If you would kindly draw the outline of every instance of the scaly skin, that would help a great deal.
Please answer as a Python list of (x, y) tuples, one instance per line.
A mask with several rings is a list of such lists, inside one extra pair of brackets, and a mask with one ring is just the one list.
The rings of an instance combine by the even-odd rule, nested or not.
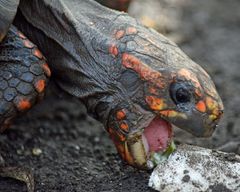
[(32, 43), (20, 32), (16, 28), (12, 26), (9, 31), (6, 37), (0, 45), (1, 52), (0, 57), (0, 63), (1, 61), (0, 69), (0, 99), (0, 122), (1, 126), (0, 131), (2, 131), (9, 126), (11, 120), (17, 115), (28, 110), (39, 100), (43, 97), (44, 91), (47, 83), (47, 79), (50, 75), (50, 71), (46, 62), (43, 56), (37, 47)]
[[(27, 111), (37, 102), (42, 99), (46, 86), (48, 77), (50, 77), (50, 70), (45, 59), (37, 47), (31, 42), (20, 32), (16, 28), (12, 26), (7, 35), (0, 45), (0, 63), (1, 61), (0, 70), (0, 123), (1, 123), (0, 132), (1, 132), (8, 128), (12, 119), (19, 114)], [(30, 170), (20, 167), (12, 167), (4, 165), (0, 154), (0, 177), (9, 177), (17, 179), (26, 183), (29, 192), (33, 192), (34, 188), (34, 180), (32, 172)]]
[(139, 168), (146, 168), (146, 162), (140, 163), (136, 160), (129, 147), (134, 143), (139, 140), (144, 129), (155, 117), (159, 117), (197, 136), (210, 136), (214, 130), (223, 112), (222, 102), (208, 74), (188, 57), (172, 42), (153, 30), (144, 27), (126, 14), (105, 8), (93, 1), (75, 0), (70, 1), (66, 0), (59, 1), (37, 0), (28, 1), (22, 0), (20, 4), (20, 10), (14, 23), (28, 37), (35, 43), (47, 58), (56, 82), (63, 90), (80, 99), (86, 106), (90, 115), (102, 122), (109, 133), (120, 155), (130, 164)]

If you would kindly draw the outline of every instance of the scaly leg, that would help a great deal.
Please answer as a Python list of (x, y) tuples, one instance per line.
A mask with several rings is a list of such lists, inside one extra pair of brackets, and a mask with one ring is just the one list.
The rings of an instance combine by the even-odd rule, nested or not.
[[(26, 37), (13, 26), (12, 25), (7, 35), (0, 45), (0, 115), (0, 132), (1, 132), (8, 128), (12, 119), (19, 114), (28, 110), (43, 96), (48, 77), (50, 76), (50, 71), (44, 57), (35, 45), (30, 42)], [(0, 156), (0, 176), (13, 178), (25, 182), (27, 185), (28, 192), (34, 192), (34, 182), (33, 175), (30, 170), (24, 168), (4, 166), (4, 159)]]

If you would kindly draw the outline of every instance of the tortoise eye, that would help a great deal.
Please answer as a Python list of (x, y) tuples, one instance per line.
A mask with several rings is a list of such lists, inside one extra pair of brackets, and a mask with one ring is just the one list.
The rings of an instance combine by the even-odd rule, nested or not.
[(190, 99), (190, 93), (188, 92), (189, 91), (183, 88), (179, 88), (176, 92), (176, 96), (174, 97), (176, 97), (176, 101), (179, 103), (185, 103), (190, 102), (191, 97)]
[(188, 88), (184, 83), (175, 83), (170, 86), (170, 95), (172, 99), (176, 105), (181, 104), (183, 104), (191, 102), (192, 95), (191, 94), (191, 93)]

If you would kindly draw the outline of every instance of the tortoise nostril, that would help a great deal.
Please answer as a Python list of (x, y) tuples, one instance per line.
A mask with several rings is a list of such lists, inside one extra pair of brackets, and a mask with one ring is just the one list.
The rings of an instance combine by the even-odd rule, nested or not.
[(220, 109), (218, 111), (217, 117), (218, 121), (222, 116), (224, 112), (224, 110)]
[(219, 115), (222, 115), (224, 112), (224, 110), (222, 109), (219, 110)]

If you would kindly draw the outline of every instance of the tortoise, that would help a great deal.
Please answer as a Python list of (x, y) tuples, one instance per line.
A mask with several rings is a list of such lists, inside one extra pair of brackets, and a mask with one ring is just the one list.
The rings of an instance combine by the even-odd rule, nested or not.
[[(173, 142), (173, 125), (185, 130), (198, 137), (210, 137), (216, 128), (223, 113), (223, 104), (210, 77), (204, 69), (193, 61), (174, 43), (159, 33), (140, 24), (136, 19), (132, 18), (126, 13), (113, 10), (103, 6), (92, 0), (54, 0), (50, 1), (46, 0), (0, 0), (0, 80), (0, 119), (2, 131), (7, 128), (14, 117), (29, 110), (36, 103), (42, 99), (50, 76), (63, 91), (77, 98), (84, 103), (90, 115), (102, 123), (116, 147), (122, 159), (131, 165), (141, 169), (151, 169), (158, 163), (156, 159), (168, 152)], [(29, 182), (29, 191), (33, 191), (32, 176), (27, 176), (13, 169), (8, 169), (3, 167), (0, 171), (0, 176), (14, 176)]]

